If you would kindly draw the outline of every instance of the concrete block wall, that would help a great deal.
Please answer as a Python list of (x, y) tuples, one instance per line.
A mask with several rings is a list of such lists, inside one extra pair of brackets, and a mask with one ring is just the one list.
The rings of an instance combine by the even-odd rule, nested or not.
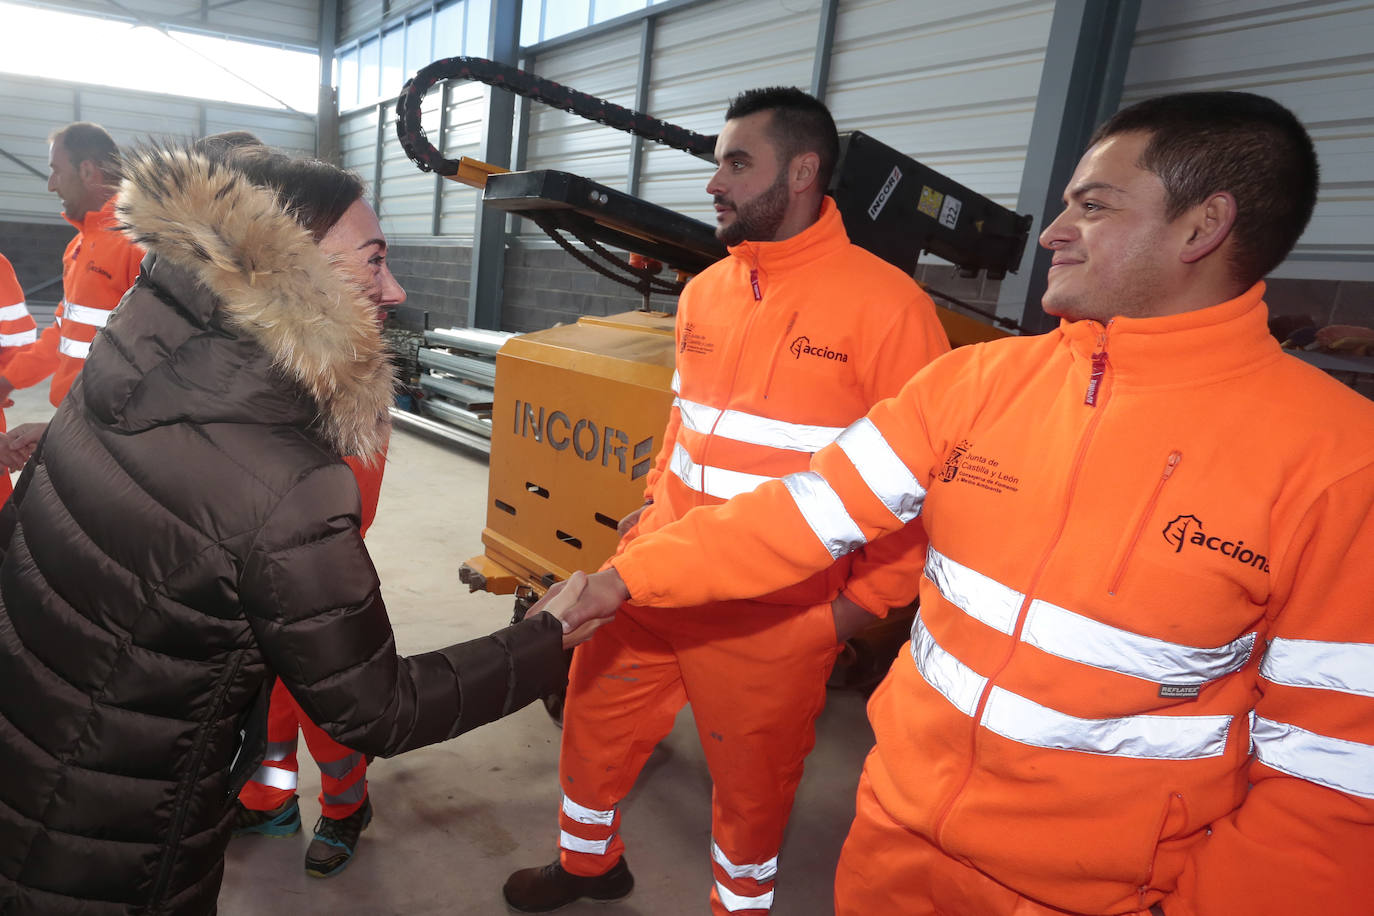
[[(68, 223), (36, 223), (0, 221), (0, 252), (12, 263), (22, 288), (27, 291), (46, 281), (62, 275), (62, 254), (75, 233), (75, 229)], [(29, 296), (30, 306), (54, 307), (62, 298), (61, 280)]]
[[(643, 298), (631, 289), (589, 269), (561, 249), (540, 248), (518, 245), (507, 250), (501, 331), (525, 332), (547, 328), (559, 323), (573, 323), (582, 315), (601, 316), (641, 308)], [(656, 293), (651, 299), (651, 308), (662, 311), (670, 311), (676, 308), (676, 298)]]
[(460, 327), (466, 325), (472, 250), (467, 246), (414, 243), (399, 241), (389, 245), (388, 260), (393, 273), (407, 293), (407, 301), (397, 310), (396, 321), (402, 327), (419, 331), (440, 327)]

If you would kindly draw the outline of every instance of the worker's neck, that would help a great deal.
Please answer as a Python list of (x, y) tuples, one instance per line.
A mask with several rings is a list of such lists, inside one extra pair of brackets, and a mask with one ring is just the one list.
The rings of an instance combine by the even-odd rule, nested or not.
[(803, 232), (819, 220), (824, 195), (806, 194), (793, 196), (783, 220), (771, 241), (783, 241)]

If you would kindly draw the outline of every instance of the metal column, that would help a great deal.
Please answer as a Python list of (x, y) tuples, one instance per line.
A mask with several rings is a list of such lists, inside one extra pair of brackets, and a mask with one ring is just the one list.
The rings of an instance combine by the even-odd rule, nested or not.
[(1117, 110), (1140, 7), (1139, 0), (1056, 0), (1016, 210), (1034, 214), (1037, 218), (1017, 275), (1009, 275), (1000, 283), (998, 314), (1018, 318), (1025, 333), (1039, 333), (1057, 326), (1057, 319), (1045, 314), (1040, 306), (1052, 253), (1035, 243), (1034, 238), (1062, 208), (1061, 195), (1096, 125)]
[(340, 160), (339, 118), (337, 91), (333, 85), (333, 71), (336, 49), (338, 22), (339, 0), (321, 0), (320, 12), (319, 45), (319, 85), (317, 108), (316, 156), (325, 161), (338, 164)]
[[(496, 209), (487, 209), (479, 198), (476, 209), (467, 318), (469, 328), (499, 329), (505, 268), (506, 214)], [(508, 168), (511, 161), (514, 117), (514, 95), (488, 87), (488, 99), (479, 160)], [(519, 49), (521, 0), (493, 0), (487, 51), (487, 58), (515, 66)]]

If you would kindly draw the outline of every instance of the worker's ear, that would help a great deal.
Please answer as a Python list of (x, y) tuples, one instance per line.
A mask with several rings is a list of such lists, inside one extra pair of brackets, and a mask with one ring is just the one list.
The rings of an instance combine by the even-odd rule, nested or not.
[(1216, 192), (1178, 218), (1184, 221), (1183, 229), (1189, 230), (1179, 257), (1186, 263), (1195, 263), (1218, 249), (1229, 236), (1236, 220), (1236, 201), (1229, 192)]
[(96, 184), (104, 184), (104, 174), (93, 160), (88, 159), (80, 162), (77, 168), (78, 175), (84, 186), (89, 188)]
[(800, 193), (805, 191), (817, 181), (819, 170), (819, 155), (814, 152), (805, 152), (794, 156), (790, 164), (790, 171), (789, 182), (793, 193)]

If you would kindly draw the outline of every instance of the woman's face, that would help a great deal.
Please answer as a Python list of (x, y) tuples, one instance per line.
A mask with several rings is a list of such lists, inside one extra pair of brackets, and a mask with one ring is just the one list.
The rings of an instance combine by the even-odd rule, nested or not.
[(407, 296), (391, 272), (387, 262), (387, 244), (376, 215), (368, 203), (360, 198), (350, 206), (319, 242), (319, 247), (348, 279), (361, 287), (376, 309), (376, 320), (381, 321), (389, 309), (404, 302)]

